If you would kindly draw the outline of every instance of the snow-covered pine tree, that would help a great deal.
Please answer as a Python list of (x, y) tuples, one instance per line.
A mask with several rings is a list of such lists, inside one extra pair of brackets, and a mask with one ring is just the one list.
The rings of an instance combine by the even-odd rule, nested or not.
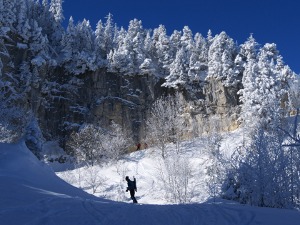
[(188, 75), (190, 80), (199, 82), (200, 81), (204, 81), (207, 75), (207, 63), (208, 55), (207, 57), (208, 51), (206, 39), (199, 33), (196, 33), (194, 39), (195, 45), (193, 49), (191, 51), (191, 55), (189, 61), (189, 68)]
[(189, 57), (188, 57), (186, 49), (182, 46), (177, 52), (175, 60), (171, 63), (170, 68), (170, 75), (165, 78), (166, 80), (164, 84), (161, 86), (167, 87), (171, 87), (176, 89), (180, 87), (185, 86), (188, 82), (188, 73)]
[(105, 61), (107, 57), (107, 54), (104, 43), (104, 28), (103, 24), (101, 20), (99, 20), (96, 26), (95, 37), (95, 51), (96, 61), (98, 66), (101, 67), (105, 66)]
[(155, 75), (156, 73), (156, 69), (152, 59), (152, 40), (151, 35), (149, 30), (148, 32), (147, 30), (146, 35), (144, 42), (144, 50), (145, 58), (143, 62), (142, 63), (139, 68), (142, 75), (145, 74), (151, 75)]
[(73, 17), (70, 17), (66, 32), (63, 36), (61, 45), (64, 46), (62, 50), (63, 55), (63, 59), (62, 60), (65, 65), (66, 68), (71, 71), (73, 66), (73, 65), (68, 66), (70, 65), (67, 64), (72, 64), (73, 55), (76, 53), (76, 44), (77, 46), (76, 39), (76, 31), (74, 23)]
[(132, 67), (132, 61), (130, 58), (131, 56), (128, 51), (126, 43), (127, 44), (128, 44), (126, 41), (127, 32), (123, 29), (121, 29), (118, 38), (118, 47), (117, 47), (109, 52), (107, 59), (108, 57), (108, 71), (111, 72), (128, 73), (128, 69), (127, 67), (130, 63), (130, 67)]
[(207, 38), (208, 45), (210, 46), (213, 40), (213, 37), (212, 32), (209, 28), (207, 35), (206, 40)]
[(149, 30), (144, 32), (147, 34), (145, 35), (144, 44), (145, 57), (150, 58), (152, 55), (152, 44), (151, 31)]
[(295, 75), (294, 82), (290, 83), (290, 88), (288, 92), (289, 103), (290, 107), (289, 105), (291, 111), (297, 109), (299, 109), (300, 111), (300, 77)]
[(195, 38), (194, 36), (195, 42), (195, 46), (196, 50), (194, 51), (199, 51), (199, 58), (201, 66), (201, 71), (203, 71), (207, 70), (208, 66), (208, 53), (209, 47), (208, 42), (200, 33), (196, 33)]
[(42, 14), (42, 18), (44, 18), (45, 19), (41, 19), (42, 24), (39, 26), (43, 27), (43, 34), (46, 34), (53, 53), (52, 56), (55, 60), (58, 55), (58, 52), (62, 50), (61, 42), (63, 35), (65, 31), (63, 27), (62, 26), (62, 22), (64, 19), (62, 5), (62, 0), (51, 0), (49, 7), (48, 7), (47, 3), (44, 7), (45, 7)]
[(107, 54), (112, 50), (114, 46), (113, 45), (114, 36), (115, 28), (115, 24), (113, 20), (113, 15), (110, 13), (109, 13), (106, 18), (106, 21), (104, 25), (104, 47), (105, 51)]
[(243, 104), (241, 105), (241, 109), (240, 120), (246, 127), (250, 127), (255, 126), (255, 121), (258, 121), (256, 110), (257, 110), (255, 105), (257, 100), (253, 98), (255, 98), (254, 93), (257, 88), (255, 80), (258, 75), (257, 56), (257, 48), (258, 44), (255, 40), (252, 35), (251, 35), (246, 42), (242, 45), (240, 49), (240, 54), (236, 57), (241, 57), (241, 60), (244, 61), (243, 65), (244, 69), (243, 76), (242, 80), (243, 88), (239, 90), (238, 94), (240, 95), (240, 100)]
[(280, 118), (280, 115), (278, 115), (281, 104), (281, 101), (283, 97), (280, 88), (281, 87), (280, 82), (282, 81), (277, 80), (277, 75), (274, 70), (274, 69), (278, 54), (275, 44), (265, 44), (260, 50), (258, 54), (258, 59), (257, 64), (259, 73), (255, 80), (256, 85), (256, 89), (253, 94), (257, 96), (256, 102), (257, 102), (256, 109), (260, 119), (260, 123), (265, 127), (269, 124), (276, 122), (275, 118)]
[[(118, 39), (118, 47), (113, 50), (109, 55), (109, 70), (113, 72), (117, 71), (128, 75), (141, 74), (140, 66), (144, 63), (145, 57), (144, 43), (145, 39), (145, 32), (142, 26), (141, 21), (135, 19), (130, 21), (127, 33), (120, 32)], [(144, 66), (148, 66), (145, 63)]]
[(248, 38), (246, 42), (240, 46), (239, 56), (240, 54), (245, 62), (249, 61), (251, 59), (255, 59), (257, 58), (258, 48), (259, 44), (258, 44), (253, 36), (253, 34), (251, 34)]
[(67, 28), (67, 32), (63, 35), (62, 43), (64, 47), (62, 51), (64, 54), (63, 62), (65, 67), (70, 73), (74, 73), (76, 75), (81, 74), (88, 70), (92, 71), (97, 68), (95, 52), (94, 47), (94, 38), (92, 29), (88, 20), (84, 20), (76, 26), (74, 26), (74, 22), (72, 17), (71, 17)]
[(180, 39), (180, 46), (184, 48), (185, 50), (186, 48), (187, 53), (190, 54), (191, 54), (191, 53), (194, 48), (194, 41), (192, 32), (188, 26), (184, 26), (182, 33), (182, 35)]
[(16, 22), (17, 20), (16, 13), (16, 0), (3, 0), (3, 12), (1, 12), (3, 20), (2, 22), (2, 26), (10, 29), (15, 30), (14, 26), (13, 26)]
[(169, 67), (171, 63), (172, 59), (171, 53), (170, 50), (170, 43), (168, 35), (167, 37), (167, 32), (165, 26), (161, 25), (158, 28), (154, 29), (153, 36), (154, 54), (153, 60), (154, 60), (157, 65), (157, 75), (163, 77), (169, 75)]
[[(292, 88), (293, 84), (298, 83), (298, 76), (293, 72), (289, 66), (284, 64), (283, 57), (280, 55), (278, 55), (277, 58), (276, 62), (277, 62), (275, 66), (274, 71), (276, 74), (276, 78), (279, 86), (278, 89), (280, 90), (280, 94), (284, 100), (285, 97), (289, 92)], [(282, 105), (284, 105), (285, 114), (288, 115), (290, 111), (290, 110), (287, 104), (286, 103), (288, 102), (283, 102), (282, 100)]]
[(28, 4), (28, 18), (32, 19), (30, 18), (37, 20), (35, 21), (39, 21), (39, 19), (41, 16), (41, 12), (43, 11), (43, 7), (40, 2), (40, 0), (33, 1), (31, 0), (27, 0)]
[(287, 169), (289, 164), (288, 163), (286, 154), (282, 146), (283, 137), (281, 132), (267, 131), (260, 127), (255, 131), (251, 145), (246, 148), (243, 159), (239, 162), (240, 164), (235, 173), (236, 177), (237, 197), (240, 202), (263, 207), (269, 207), (284, 208), (292, 206), (291, 195), (291, 191), (288, 187), (288, 179), (287, 179), (289, 172)]
[(76, 26), (77, 32), (77, 40), (79, 41), (78, 45), (80, 50), (88, 53), (92, 53), (94, 49), (94, 38), (92, 29), (89, 21), (85, 19), (83, 21)]
[(224, 32), (224, 31), (214, 37), (208, 51), (208, 72), (207, 79), (213, 78), (221, 81), (227, 86), (235, 86), (237, 81), (236, 76), (234, 72), (234, 59), (236, 55), (237, 48), (233, 40)]
[(77, 41), (79, 53), (76, 64), (77, 74), (79, 73), (83, 73), (88, 70), (92, 71), (96, 69), (97, 67), (95, 60), (96, 60), (94, 46), (94, 38), (93, 31), (91, 27), (90, 23), (88, 20), (84, 19), (83, 21), (76, 26), (77, 32)]
[[(140, 74), (140, 70), (139, 69), (140, 65), (144, 62), (145, 58), (144, 48), (145, 32), (142, 26), (142, 22), (136, 19), (130, 21), (127, 33), (123, 44), (125, 45), (120, 48), (123, 52), (128, 52), (129, 56), (128, 54), (125, 61), (124, 59), (124, 62), (128, 62), (124, 66), (126, 67), (125, 72), (127, 74)], [(124, 53), (123, 56), (125, 56)]]
[(42, 5), (44, 8), (48, 8), (49, 11), (49, 1), (47, 0), (42, 0)]
[(183, 32), (176, 30), (174, 30), (170, 37), (170, 51), (169, 49), (170, 59), (171, 61), (175, 59), (177, 51), (181, 48), (181, 38), (182, 34), (181, 33)]
[(146, 74), (151, 75), (155, 74), (156, 69), (154, 64), (152, 60), (149, 58), (145, 58), (144, 62), (141, 64), (139, 68), (140, 70), (141, 75), (142, 75)]
[(41, 66), (46, 64), (46, 60), (50, 59), (49, 58), (49, 43), (47, 37), (42, 34), (42, 28), (38, 26), (38, 24), (36, 20), (31, 20), (33, 24), (32, 23), (31, 28), (29, 48), (32, 52), (32, 58), (31, 63), (36, 66)]
[(3, 22), (4, 6), (4, 2), (3, 1), (5, 0), (0, 0), (0, 25), (3, 26), (4, 25)]
[(60, 23), (64, 20), (62, 4), (63, 2), (63, 0), (51, 0), (50, 5), (49, 11), (50, 9), (50, 11), (53, 15), (56, 22)]
[[(27, 124), (27, 118), (26, 111), (22, 107), (29, 89), (30, 84), (28, 73), (30, 73), (28, 65), (24, 69), (24, 74), (23, 71), (23, 67), (21, 67), (19, 73), (15, 72), (14, 64), (13, 63), (5, 48), (1, 49), (1, 55), (7, 63), (4, 68), (1, 57), (0, 60), (0, 120), (0, 132), (1, 136), (0, 141), (3, 142), (11, 142), (18, 141), (24, 134), (24, 130)], [(0, 45), (1, 43), (1, 37), (0, 39)]]
[(51, 25), (52, 19), (54, 20), (53, 16), (49, 9), (50, 9), (50, 6), (48, 0), (43, 0), (42, 3), (42, 4), (39, 17), (38, 18), (38, 23), (43, 29), (42, 31), (45, 36), (46, 34), (48, 39), (50, 38), (51, 40), (51, 36), (50, 33), (52, 30), (53, 29)]
[(25, 42), (28, 42), (29, 38), (30, 27), (29, 24), (27, 13), (27, 1), (20, 1), (18, 2), (17, 13), (17, 24), (16, 28), (19, 35), (23, 38)]

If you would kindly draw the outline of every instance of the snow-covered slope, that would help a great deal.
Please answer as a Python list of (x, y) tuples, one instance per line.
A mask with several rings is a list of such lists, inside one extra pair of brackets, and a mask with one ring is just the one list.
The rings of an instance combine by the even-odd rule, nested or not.
[(139, 225), (161, 224), (162, 225), (194, 224), (229, 225), (258, 224), (269, 225), (294, 225), (299, 224), (300, 218), (300, 212), (293, 210), (269, 209), (244, 206), (229, 201), (209, 202), (199, 204), (175, 205), (154, 205), (148, 204), (138, 205), (109, 201), (101, 198), (97, 198), (71, 186), (61, 180), (45, 165), (38, 161), (26, 147), (23, 143), (12, 145), (0, 144), (0, 225), (20, 225), (18, 224), (38, 225), (82, 224), (87, 225), (99, 224), (104, 225), (120, 225), (124, 224)]
[[(115, 201), (130, 202), (129, 194), (124, 191), (126, 188), (125, 176), (134, 177), (137, 179), (138, 192), (136, 193), (139, 203), (148, 204), (170, 204), (180, 202), (175, 200), (175, 196), (170, 193), (172, 188), (167, 185), (169, 178), (174, 179), (179, 181), (179, 189), (185, 188), (180, 183), (180, 180), (188, 179), (187, 194), (184, 203), (202, 203), (208, 200), (211, 194), (208, 185), (210, 178), (207, 174), (207, 167), (212, 165), (211, 155), (207, 148), (207, 139), (203, 137), (191, 141), (187, 141), (180, 144), (180, 150), (176, 151), (176, 144), (168, 144), (165, 150), (166, 154), (174, 157), (169, 156), (167, 160), (162, 159), (160, 150), (154, 147), (138, 151), (125, 156), (117, 162), (104, 163), (100, 166), (89, 167), (85, 166), (71, 170), (66, 170), (62, 171), (61, 165), (52, 166), (57, 171), (57, 175), (72, 185), (83, 189), (89, 193), (101, 197)], [(230, 158), (232, 151), (241, 141), (242, 136), (240, 131), (236, 131), (224, 135), (224, 139), (221, 146), (222, 153), (226, 159)], [(100, 186), (93, 190), (91, 183), (101, 182)], [(179, 174), (184, 170), (190, 170), (185, 174)], [(97, 177), (98, 181), (92, 179)], [(183, 163), (187, 163), (184, 167)]]

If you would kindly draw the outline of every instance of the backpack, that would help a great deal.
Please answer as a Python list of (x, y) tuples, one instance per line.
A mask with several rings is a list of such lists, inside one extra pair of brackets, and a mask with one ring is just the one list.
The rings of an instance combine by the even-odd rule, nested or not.
[(134, 178), (133, 182), (132, 180), (128, 180), (128, 189), (131, 190), (136, 190), (136, 179)]

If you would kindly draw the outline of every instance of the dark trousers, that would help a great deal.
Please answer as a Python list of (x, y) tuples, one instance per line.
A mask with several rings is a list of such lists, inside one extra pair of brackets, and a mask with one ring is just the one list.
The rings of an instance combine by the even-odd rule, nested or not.
[(135, 197), (135, 190), (130, 190), (129, 189), (131, 198), (133, 201), (133, 203), (137, 203), (137, 201)]

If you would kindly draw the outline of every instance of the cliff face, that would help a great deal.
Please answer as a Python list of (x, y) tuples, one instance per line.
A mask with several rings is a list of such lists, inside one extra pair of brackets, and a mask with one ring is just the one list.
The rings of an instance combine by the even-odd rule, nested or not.
[[(149, 76), (145, 75), (141, 76), (125, 76), (107, 72), (103, 69), (85, 74), (77, 78), (80, 83), (75, 85), (69, 90), (60, 90), (59, 94), (48, 93), (46, 98), (48, 103), (47, 107), (41, 104), (38, 105), (37, 116), (45, 136), (51, 138), (60, 136), (67, 140), (70, 132), (77, 129), (84, 123), (93, 123), (104, 127), (109, 125), (113, 121), (128, 130), (129, 135), (135, 140), (139, 140), (145, 137), (145, 119), (153, 102), (166, 91), (160, 87), (162, 81), (153, 76)], [(71, 78), (66, 78), (57, 85), (60, 87), (71, 84)], [(63, 71), (59, 70), (53, 72), (54, 76), (63, 77)]]
[[(127, 76), (122, 74), (110, 73), (103, 69), (76, 76), (68, 73), (50, 60), (43, 64), (38, 66), (28, 63), (28, 72), (21, 62), (28, 62), (33, 58), (26, 50), (15, 47), (11, 47), (6, 50), (16, 57), (1, 57), (3, 64), (2, 74), (15, 74), (14, 83), (10, 82), (19, 94), (17, 104), (32, 112), (45, 140), (55, 140), (60, 139), (62, 147), (68, 139), (71, 132), (77, 130), (83, 123), (91, 123), (100, 125), (104, 127), (109, 125), (113, 121), (128, 131), (128, 136), (133, 138), (133, 141), (139, 141), (144, 139), (146, 135), (146, 127), (145, 122), (154, 101), (163, 95), (174, 94), (175, 90), (162, 87), (163, 79), (150, 75), (143, 75)], [(187, 127), (186, 137), (205, 132), (209, 132), (211, 128), (206, 126), (209, 120), (216, 115), (219, 119), (221, 129), (226, 130), (237, 128), (238, 103), (237, 88), (229, 88), (224, 86), (221, 81), (212, 79), (202, 83), (195, 83), (187, 89), (180, 89), (180, 98), (184, 104), (184, 116)], [(1, 79), (10, 81), (11, 77), (5, 77)], [(12, 95), (8, 91), (7, 98)], [(29, 145), (34, 146), (35, 142)], [(8, 46), (18, 46), (14, 44)]]
[[(1, 63), (0, 77), (2, 82), (0, 100), (10, 103), (10, 107), (20, 106), (31, 113), (29, 133), (28, 145), (32, 148), (39, 149), (38, 143), (43, 143), (44, 139), (49, 140), (59, 140), (63, 148), (72, 131), (76, 131), (83, 123), (90, 123), (104, 127), (108, 126), (112, 121), (121, 125), (128, 133), (128, 137), (138, 142), (146, 138), (146, 121), (153, 103), (161, 96), (175, 93), (175, 90), (162, 87), (164, 80), (152, 75), (127, 75), (116, 73), (110, 73), (103, 69), (78, 75), (68, 73), (62, 62), (55, 62), (60, 59), (59, 54), (52, 58), (30, 50), (30, 44), (26, 42), (19, 36), (9, 31), (0, 41)], [(239, 113), (238, 98), (237, 93), (239, 88), (225, 87), (220, 80), (213, 79), (203, 82), (190, 84), (185, 88), (181, 88), (179, 97), (183, 105), (183, 110), (186, 127), (184, 136), (188, 137), (212, 130), (210, 120), (217, 116), (220, 129), (225, 130), (235, 129), (237, 125), (237, 117)]]
[(82, 92), (83, 100), (87, 101), (89, 110), (87, 121), (96, 124), (100, 124), (106, 126), (112, 121), (113, 121), (121, 125), (132, 134), (133, 138), (137, 140), (144, 138), (145, 132), (145, 121), (150, 108), (155, 99), (162, 95), (164, 91), (160, 86), (162, 82), (153, 76), (141, 75), (133, 76), (125, 76), (112, 73), (108, 73), (104, 70), (101, 70), (94, 73), (87, 77), (86, 81), (80, 92)]
[[(71, 131), (76, 129), (84, 123), (93, 123), (104, 127), (109, 125), (111, 121), (121, 125), (128, 131), (128, 135), (132, 137), (134, 141), (139, 141), (144, 139), (146, 134), (146, 126), (145, 122), (154, 101), (163, 95), (175, 93), (172, 90), (161, 87), (163, 80), (153, 76), (144, 75), (128, 76), (114, 73), (110, 73), (103, 69), (85, 74), (80, 77), (81, 83), (78, 87), (75, 94), (68, 92), (63, 93), (60, 98), (56, 97), (48, 108), (41, 107), (38, 111), (37, 117), (39, 118), (43, 132), (51, 133), (51, 136), (64, 136), (66, 141)], [(211, 80), (203, 84), (195, 84), (193, 92), (185, 90), (180, 91), (180, 97), (184, 105), (184, 116), (187, 126), (187, 130), (186, 137), (190, 137), (197, 133), (209, 132), (210, 128), (206, 126), (209, 120), (214, 116), (218, 116), (219, 120), (219, 125), (222, 130), (231, 130), (237, 128), (238, 102), (237, 89), (229, 88), (224, 87), (221, 81)]]

